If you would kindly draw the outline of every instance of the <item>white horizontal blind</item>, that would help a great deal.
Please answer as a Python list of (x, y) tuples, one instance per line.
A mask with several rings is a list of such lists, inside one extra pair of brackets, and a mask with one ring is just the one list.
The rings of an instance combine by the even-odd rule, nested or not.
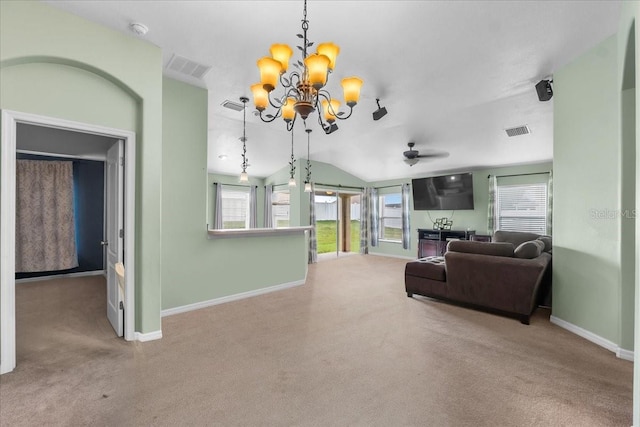
[(249, 228), (249, 222), (250, 216), (249, 209), (250, 205), (249, 200), (249, 188), (245, 189), (232, 188), (223, 186), (221, 196), (223, 229), (244, 229)]
[(497, 218), (498, 230), (512, 231), (520, 231), (541, 234), (546, 234), (546, 217), (548, 199), (547, 196), (547, 185), (543, 183), (535, 184), (511, 185), (498, 185), (497, 192)]

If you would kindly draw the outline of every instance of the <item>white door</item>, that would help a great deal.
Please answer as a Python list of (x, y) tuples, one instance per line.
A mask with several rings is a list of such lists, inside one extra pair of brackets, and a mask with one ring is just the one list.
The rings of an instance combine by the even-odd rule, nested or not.
[(119, 140), (108, 150), (106, 166), (106, 240), (102, 242), (106, 250), (107, 286), (107, 316), (118, 337), (123, 336), (124, 304), (124, 297), (119, 290), (115, 268), (115, 264), (123, 261), (123, 185), (124, 141)]

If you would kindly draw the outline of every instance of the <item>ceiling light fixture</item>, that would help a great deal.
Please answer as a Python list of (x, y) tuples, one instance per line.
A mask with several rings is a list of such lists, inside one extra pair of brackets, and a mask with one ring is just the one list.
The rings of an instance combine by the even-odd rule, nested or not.
[[(281, 116), (286, 123), (287, 130), (291, 131), (298, 115), (305, 121), (309, 115), (318, 109), (318, 121), (327, 134), (337, 130), (336, 119), (344, 120), (350, 117), (359, 99), (360, 91), (363, 81), (357, 77), (350, 77), (342, 79), (345, 102), (349, 108), (348, 114), (339, 111), (340, 102), (332, 98), (330, 93), (323, 88), (327, 83), (330, 73), (334, 70), (336, 58), (340, 50), (338, 46), (330, 42), (318, 45), (316, 53), (308, 55), (307, 51), (314, 43), (308, 41), (307, 34), (309, 23), (307, 19), (307, 4), (305, 0), (304, 5), (302, 25), (303, 34), (296, 34), (302, 41), (302, 46), (296, 46), (302, 53), (302, 61), (298, 60), (292, 65), (297, 69), (285, 76), (293, 50), (286, 44), (273, 44), (270, 49), (271, 57), (262, 57), (257, 63), (260, 70), (261, 82), (251, 86), (255, 105), (263, 122), (271, 122)], [(280, 97), (272, 98), (271, 93), (280, 81), (284, 91)], [(276, 109), (275, 113), (262, 115), (269, 105)], [(322, 105), (323, 115), (319, 110)]]
[(248, 97), (241, 97), (240, 100), (244, 105), (243, 112), (243, 136), (238, 139), (243, 142), (242, 161), (242, 171), (240, 175), (240, 181), (245, 183), (249, 181), (248, 176), (246, 169), (248, 166), (248, 160), (246, 156), (246, 140), (247, 142), (246, 133), (246, 104), (248, 101)]
[(373, 112), (373, 120), (376, 121), (380, 119), (386, 115), (387, 113), (386, 107), (381, 107), (380, 105), (380, 101), (377, 97), (376, 101), (378, 108), (377, 110)]
[(310, 134), (313, 130), (308, 128), (305, 130), (307, 134), (308, 146), (306, 168), (306, 176), (305, 183), (304, 192), (309, 193), (310, 193), (312, 189), (311, 186), (311, 174), (310, 151)]
[(288, 183), (289, 187), (296, 187), (295, 172), (296, 166), (295, 168), (294, 147), (294, 133), (292, 129), (291, 134), (291, 161), (289, 162), (290, 168), (290, 178)]

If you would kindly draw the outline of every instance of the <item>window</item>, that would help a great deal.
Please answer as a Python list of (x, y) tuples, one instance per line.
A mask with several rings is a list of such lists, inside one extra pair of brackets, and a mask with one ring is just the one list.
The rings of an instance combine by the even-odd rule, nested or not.
[(290, 226), (290, 192), (287, 190), (282, 190), (272, 192), (272, 223), (275, 228), (286, 227)]
[(402, 199), (400, 193), (379, 195), (379, 239), (384, 240), (398, 242), (402, 242)]
[(249, 188), (246, 189), (235, 187), (230, 188), (223, 185), (221, 196), (223, 229), (244, 229), (249, 228), (250, 212), (250, 199)]
[(547, 184), (543, 183), (536, 184), (514, 185), (498, 185), (497, 190), (496, 211), (497, 209), (497, 230), (520, 231), (542, 234), (546, 234), (547, 226)]

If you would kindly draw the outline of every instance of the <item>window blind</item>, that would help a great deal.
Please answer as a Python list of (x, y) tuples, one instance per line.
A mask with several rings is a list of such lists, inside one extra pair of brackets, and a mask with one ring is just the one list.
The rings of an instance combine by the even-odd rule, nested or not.
[(498, 230), (513, 231), (520, 231), (541, 234), (546, 234), (547, 190), (547, 185), (543, 183), (535, 184), (513, 185), (498, 185), (497, 192), (497, 208)]

